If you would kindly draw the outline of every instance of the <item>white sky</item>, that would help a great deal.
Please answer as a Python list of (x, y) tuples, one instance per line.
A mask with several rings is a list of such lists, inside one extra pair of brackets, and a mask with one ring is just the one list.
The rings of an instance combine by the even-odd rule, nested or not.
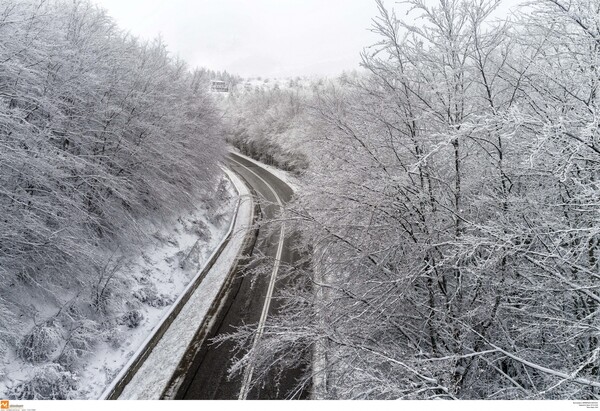
[[(122, 28), (145, 39), (155, 38), (160, 34), (172, 53), (180, 56), (192, 66), (201, 66), (216, 70), (224, 70), (246, 77), (285, 77), (311, 75), (337, 75), (343, 71), (358, 68), (360, 50), (378, 40), (369, 30), (372, 18), (378, 14), (374, 0), (91, 0), (107, 10)], [(396, 1), (386, 0), (386, 4), (393, 5)], [(511, 4), (519, 0), (504, 0)]]

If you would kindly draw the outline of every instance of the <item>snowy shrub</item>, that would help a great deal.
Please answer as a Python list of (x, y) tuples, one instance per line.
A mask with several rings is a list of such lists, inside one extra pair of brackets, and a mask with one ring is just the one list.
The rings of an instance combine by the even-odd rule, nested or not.
[(72, 392), (77, 389), (77, 382), (75, 376), (60, 365), (56, 364), (49, 364), (37, 368), (31, 378), (12, 387), (7, 393), (9, 398), (17, 400), (64, 400), (71, 399)]
[(66, 369), (70, 371), (74, 371), (77, 361), (82, 357), (84, 353), (80, 351), (75, 349), (71, 345), (66, 346), (58, 358), (57, 362)]
[(172, 304), (173, 300), (169, 297), (163, 294), (159, 294), (155, 286), (153, 285), (147, 285), (142, 288), (134, 292), (133, 295), (139, 301), (152, 307), (163, 307)]
[(122, 316), (121, 320), (122, 324), (127, 326), (127, 327), (131, 329), (136, 328), (140, 325), (144, 318), (143, 314), (140, 311), (136, 310), (131, 310)]
[(99, 334), (97, 324), (91, 321), (85, 321), (72, 331), (63, 348), (58, 360), (59, 364), (69, 370), (72, 370), (78, 360), (92, 351)]
[(132, 298), (134, 299), (129, 299), (129, 300), (125, 302), (125, 307), (127, 310), (131, 310), (138, 309), (142, 306), (142, 302), (138, 299), (136, 298)]
[(189, 265), (189, 260), (190, 258), (194, 259), (193, 255), (198, 253), (194, 253), (196, 246), (192, 246), (194, 247), (183, 250), (178, 251), (175, 255), (169, 258), (165, 258), (165, 262), (166, 261), (173, 264), (176, 260), (178, 267), (185, 269), (185, 267)]
[(194, 220), (184, 226), (186, 232), (192, 234), (202, 241), (206, 242), (210, 240), (211, 236), (210, 230), (204, 221), (200, 220)]
[(33, 364), (37, 364), (49, 360), (54, 352), (58, 349), (62, 337), (53, 322), (47, 322), (43, 324), (36, 326), (27, 334), (22, 338), (18, 345), (17, 352), (18, 356), (25, 361)]
[(106, 341), (112, 349), (118, 349), (122, 346), (125, 339), (125, 337), (121, 331), (117, 328), (114, 328), (106, 332)]

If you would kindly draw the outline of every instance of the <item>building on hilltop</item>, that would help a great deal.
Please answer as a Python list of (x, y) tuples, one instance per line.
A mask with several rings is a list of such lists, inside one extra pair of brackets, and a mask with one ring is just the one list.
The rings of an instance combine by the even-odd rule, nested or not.
[(217, 80), (212, 80), (211, 82), (211, 86), (210, 90), (213, 92), (229, 92), (229, 86), (225, 81)]

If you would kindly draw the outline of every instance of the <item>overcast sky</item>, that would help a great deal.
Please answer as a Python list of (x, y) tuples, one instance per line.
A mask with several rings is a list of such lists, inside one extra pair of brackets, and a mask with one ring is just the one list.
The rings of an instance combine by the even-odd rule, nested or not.
[[(91, 0), (109, 11), (120, 27), (148, 40), (160, 34), (172, 53), (183, 58), (192, 66), (201, 66), (216, 70), (224, 70), (247, 77), (288, 77), (300, 75), (337, 75), (343, 71), (358, 68), (360, 50), (378, 40), (370, 31), (371, 19), (378, 14), (374, 0)], [(390, 5), (396, 2), (388, 0)], [(518, 0), (506, 0), (512, 3)]]

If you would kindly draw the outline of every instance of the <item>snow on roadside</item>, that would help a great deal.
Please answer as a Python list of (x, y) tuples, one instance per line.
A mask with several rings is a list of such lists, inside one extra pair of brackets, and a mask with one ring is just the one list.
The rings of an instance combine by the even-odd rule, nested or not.
[(235, 154), (254, 163), (263, 168), (264, 168), (288, 185), (294, 192), (298, 192), (300, 185), (298, 179), (288, 172), (285, 171), (273, 166), (262, 163), (248, 156), (243, 154), (236, 148), (230, 146), (230, 151)]
[(247, 228), (251, 223), (252, 215), (252, 201), (250, 192), (242, 182), (235, 174), (227, 172), (231, 179), (240, 193), (241, 199), (238, 215), (233, 231), (232, 238), (198, 288), (128, 385), (124, 389), (119, 399), (144, 400), (153, 400), (158, 399), (170, 380), (179, 362), (193, 338), (198, 327), (202, 322), (219, 291), (232, 265), (238, 256), (244, 241)]
[(129, 275), (136, 279), (138, 286), (131, 291), (134, 297), (143, 302), (138, 309), (142, 319), (138, 327), (130, 328), (126, 325), (121, 326), (120, 335), (115, 335), (116, 342), (111, 347), (111, 342), (101, 341), (97, 345), (92, 356), (86, 358), (85, 367), (79, 376), (80, 386), (76, 397), (88, 399), (97, 399), (143, 343), (154, 328), (158, 325), (197, 272), (209, 258), (213, 250), (217, 248), (229, 227), (230, 220), (233, 216), (237, 195), (229, 182), (227, 188), (227, 202), (221, 206), (226, 216), (212, 222), (208, 210), (203, 207), (190, 216), (179, 218), (175, 226), (161, 229), (155, 234), (156, 244), (144, 250), (139, 258), (129, 270)]
[[(73, 363), (73, 381), (60, 388), (62, 394), (74, 399), (97, 399), (166, 314), (197, 272), (205, 263), (228, 231), (238, 197), (230, 182), (224, 177), (215, 198), (200, 203), (195, 213), (179, 217), (176, 222), (159, 227), (151, 226), (154, 233), (149, 242), (135, 255), (113, 255), (111, 259), (125, 261), (116, 265), (120, 288), (119, 293), (127, 299), (124, 307), (118, 306), (115, 311), (126, 313), (120, 321), (103, 324), (88, 321), (95, 329), (89, 331), (90, 347), (82, 347), (88, 352)], [(41, 373), (54, 373), (55, 363), (28, 364), (18, 357), (15, 351), (0, 346), (0, 396), (7, 397), (12, 387)], [(37, 294), (23, 297), (35, 302), (37, 310), (47, 313), (55, 312), (59, 309), (54, 301), (46, 301)], [(76, 295), (60, 295), (59, 301), (74, 299)], [(60, 346), (57, 352), (52, 353), (53, 358), (60, 354)]]

